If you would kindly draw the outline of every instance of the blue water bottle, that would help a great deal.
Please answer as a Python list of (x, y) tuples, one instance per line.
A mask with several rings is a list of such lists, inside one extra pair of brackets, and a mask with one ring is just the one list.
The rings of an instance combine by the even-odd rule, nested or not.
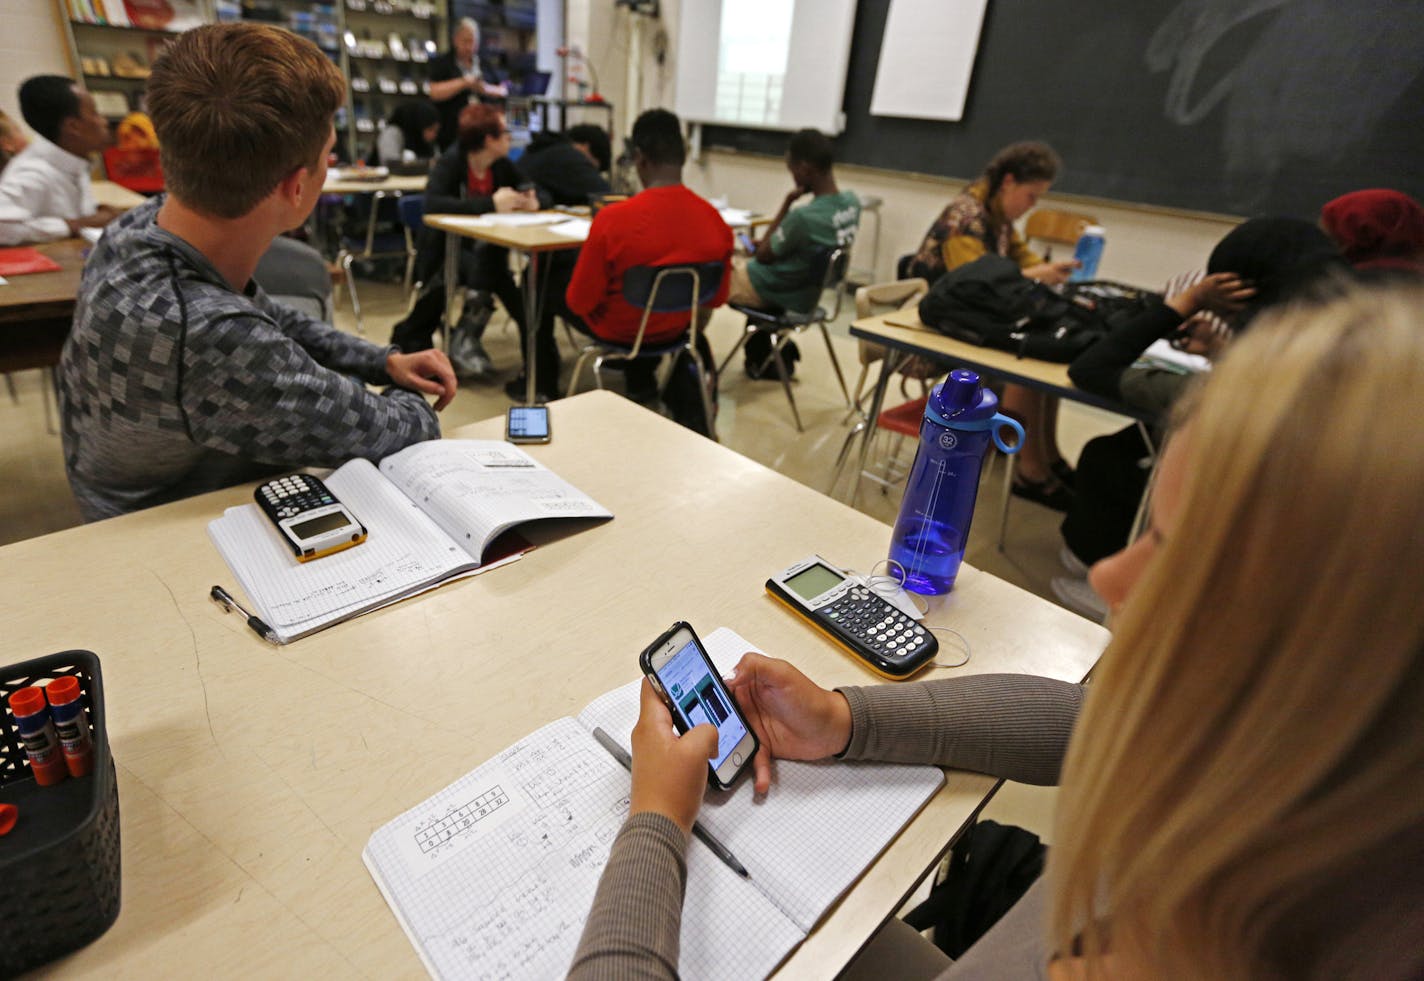
[(1088, 225), (1084, 229), (1075, 247), (1074, 259), (1080, 264), (1071, 274), (1069, 280), (1074, 282), (1092, 280), (1096, 277), (1098, 266), (1105, 248), (1105, 229), (1098, 225)]
[[(997, 412), (997, 396), (982, 387), (978, 373), (958, 368), (930, 394), (920, 432), (920, 441), (891, 539), (889, 558), (903, 567), (906, 575), (905, 589), (922, 594), (946, 594), (953, 586), (963, 558), (973, 515), (983, 460), (991, 439), (1004, 453), (1016, 453), (1025, 435), (1019, 423)], [(1018, 435), (1014, 446), (1005, 445), (1000, 432), (1006, 426)]]

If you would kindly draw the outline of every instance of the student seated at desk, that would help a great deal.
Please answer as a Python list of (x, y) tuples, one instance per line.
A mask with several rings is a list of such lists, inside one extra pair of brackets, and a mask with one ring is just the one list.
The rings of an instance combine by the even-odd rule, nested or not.
[(435, 141), (440, 125), (439, 113), (433, 102), (423, 97), (399, 104), (387, 119), (379, 131), (372, 163), (391, 167), (436, 157)]
[[(544, 202), (534, 190), (519, 190), (528, 180), (508, 156), (512, 138), (502, 111), (476, 102), (461, 112), (457, 144), (439, 157), (433, 168), (425, 191), (425, 213), (474, 215), (538, 210)], [(480, 342), (493, 305), (487, 294), (497, 295), (524, 335), (524, 302), (509, 266), (509, 249), (472, 239), (463, 239), (458, 264), (460, 285), (473, 292), (467, 295), (465, 307), (451, 340), (451, 359), (460, 377), (488, 378), (495, 368)], [(390, 342), (407, 352), (427, 349), (445, 311), (444, 263), (447, 233), (427, 226), (421, 230), (415, 276), (424, 286), (408, 316), (394, 326)]]
[(90, 156), (114, 142), (107, 121), (97, 112), (92, 95), (64, 76), (44, 75), (30, 78), (21, 85), (18, 94), (23, 118), (38, 137), (13, 156), (0, 175), (0, 247), (51, 241), (78, 235), (81, 228), (105, 226), (120, 214), (115, 208), (95, 205), (90, 176)]
[[(860, 216), (860, 199), (856, 192), (839, 190), (833, 171), (834, 155), (831, 140), (815, 129), (803, 129), (792, 136), (784, 159), (794, 184), (749, 260), (735, 260), (728, 302), (760, 309), (805, 312), (812, 310), (820, 299), (822, 276), (813, 268), (817, 256), (829, 249), (850, 245), (856, 234)], [(809, 194), (814, 197), (804, 205), (793, 210), (794, 203)]]
[(520, 167), (531, 181), (547, 192), (554, 205), (589, 205), (592, 196), (609, 192), (610, 186), (604, 175), (611, 168), (611, 149), (608, 133), (600, 127), (592, 124), (581, 124), (571, 127), (566, 133), (542, 132), (536, 133), (520, 159)]
[[(252, 23), (226, 23), (185, 31), (158, 58), (147, 86), (148, 105), (159, 137), (168, 192), (119, 218), (96, 245), (84, 268), (73, 326), (58, 366), (66, 472), (85, 519), (94, 521), (262, 476), (276, 468), (333, 466), (357, 456), (377, 460), (410, 444), (441, 435), (436, 417), (457, 391), (453, 373), (442, 352), (406, 354), (359, 339), (272, 301), (251, 280), (259, 260), (279, 233), (303, 224), (322, 193), (335, 113), (346, 95), (343, 77), (315, 44), (285, 30)], [(366, 384), (391, 386), (373, 393)], [(433, 411), (424, 394), (438, 397)]]
[(1424, 274), (1424, 207), (1414, 197), (1399, 191), (1384, 189), (1368, 189), (1348, 193), (1330, 201), (1321, 210), (1320, 225), (1340, 248), (1345, 258), (1356, 270), (1375, 276)]
[[(720, 262), (725, 266), (722, 284), (705, 311), (726, 301), (728, 287), (727, 267), (734, 249), (732, 232), (715, 208), (681, 182), (686, 150), (678, 117), (665, 109), (647, 110), (635, 120), (630, 139), (634, 162), (643, 190), (627, 200), (604, 206), (595, 217), (566, 289), (564, 314), (571, 326), (590, 335), (624, 345), (634, 343), (643, 312), (622, 298), (623, 276), (631, 267)], [(651, 314), (643, 342), (654, 345), (668, 343), (688, 329), (689, 315), (670, 312)], [(642, 402), (656, 395), (653, 361), (630, 363), (625, 374), (629, 395)], [(704, 348), (704, 363), (711, 363), (710, 348)], [(538, 378), (548, 378), (541, 362)], [(705, 337), (699, 335), (699, 345), (705, 345)]]
[[(983, 175), (950, 203), (933, 222), (911, 264), (910, 276), (923, 277), (932, 284), (944, 273), (991, 253), (1015, 260), (1026, 277), (1052, 285), (1065, 283), (1076, 264), (1072, 261), (1046, 262), (1031, 250), (1013, 224), (1029, 212), (1049, 190), (1062, 165), (1052, 148), (1040, 142), (1015, 143), (999, 151), (986, 167)], [(1005, 385), (1002, 401), (1003, 410), (1024, 425), (1026, 439), (1014, 462), (1014, 495), (1063, 511), (1071, 502), (1073, 473), (1056, 445), (1058, 400), (1018, 385)]]
[[(1243, 223), (1223, 238), (1210, 255), (1205, 277), (1174, 295), (1150, 302), (1140, 313), (1114, 325), (1110, 333), (1069, 365), (1069, 376), (1080, 388), (1163, 417), (1191, 382), (1192, 375), (1158, 364), (1139, 360), (1148, 347), (1160, 338), (1188, 339), (1202, 310), (1218, 314), (1238, 336), (1264, 311), (1305, 292), (1329, 274), (1347, 271), (1335, 245), (1311, 223), (1289, 218), (1257, 218)], [(1148, 479), (1149, 449), (1137, 424), (1115, 433), (1090, 439), (1080, 454), (1074, 499), (1060, 527), (1067, 552), (1062, 559), (1071, 576), (1054, 578), (1050, 584), (1056, 596), (1072, 609), (1098, 620), (1108, 612), (1084, 577), (1086, 567), (1124, 547)], [(1227, 345), (1223, 339), (1206, 329), (1211, 335), (1205, 346), (1214, 360)]]
[[(941, 978), (1416, 978), (1424, 974), (1424, 947), (1417, 943), (1424, 900), (1424, 795), (1417, 793), (1424, 753), (1417, 731), (1424, 700), (1423, 538), (1408, 532), (1424, 520), (1424, 441), (1404, 440), (1379, 420), (1424, 413), (1424, 287), (1349, 291), (1317, 305), (1280, 311), (1233, 347), (1178, 426), (1163, 463), (1149, 533), (1092, 572), (1115, 611), (1114, 633), (1086, 698), (1081, 687), (1030, 676), (984, 675), (826, 691), (785, 662), (748, 654), (737, 667), (730, 686), (762, 743), (754, 765), (756, 790), (775, 808), (774, 759), (870, 759), (944, 765), (1062, 787), (1047, 874), (956, 963), (940, 962)], [(717, 737), (709, 726), (676, 736), (666, 709), (645, 682), (641, 716), (633, 732), (631, 812), (610, 850), (570, 977), (672, 977), (676, 969), (689, 830), (702, 802)]]

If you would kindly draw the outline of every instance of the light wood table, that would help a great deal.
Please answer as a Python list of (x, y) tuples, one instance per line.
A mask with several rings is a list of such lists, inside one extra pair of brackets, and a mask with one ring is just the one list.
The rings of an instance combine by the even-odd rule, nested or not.
[(84, 239), (72, 238), (31, 246), (60, 265), (60, 270), (7, 277), (7, 285), (0, 287), (0, 373), (39, 368), (48, 368), (57, 364), (72, 321), (82, 271), (89, 245)]
[(547, 224), (513, 225), (479, 222), (471, 215), (427, 214), (424, 220), (428, 226), (446, 232), (445, 267), (445, 346), (448, 352), (454, 295), (458, 285), (458, 261), (461, 238), (475, 239), (522, 253), (528, 258), (521, 283), (526, 326), (525, 345), (526, 406), (536, 403), (536, 340), (544, 298), (539, 295), (539, 270), (542, 257), (547, 253), (577, 249), (583, 244), (583, 239), (550, 231), (553, 224), (570, 219), (566, 212), (546, 212), (551, 219)]
[[(590, 392), (553, 404), (555, 441), (528, 451), (614, 512), (612, 522), (529, 526), (537, 548), (511, 565), (330, 628), (281, 649), (269, 646), (207, 599), (211, 584), (235, 585), (204, 528), (227, 507), (251, 500), (251, 486), (239, 487), (0, 548), (5, 655), (14, 661), (69, 648), (90, 648), (102, 658), (110, 743), (118, 769), (124, 882), (121, 917), (107, 935), (57, 965), (65, 977), (423, 977), (420, 961), (361, 863), (360, 853), (372, 831), (542, 725), (580, 710), (594, 697), (638, 677), (637, 652), (672, 621), (684, 617), (705, 634), (726, 624), (765, 650), (790, 659), (821, 684), (873, 684), (879, 681), (764, 593), (764, 578), (811, 552), (863, 570), (885, 554), (890, 528), (608, 392)], [(1108, 638), (1104, 629), (967, 565), (931, 620), (956, 627), (972, 644), (973, 660), (956, 674), (1011, 670), (1079, 680)], [(889, 915), (997, 784), (989, 777), (951, 772), (945, 786), (781, 968), (784, 978), (831, 977)], [(463, 428), (455, 436), (499, 438), (501, 418)]]
[[(964, 368), (1073, 402), (1105, 409), (1135, 421), (1152, 456), (1154, 471), (1157, 455), (1149, 425), (1155, 417), (1150, 412), (1080, 389), (1069, 378), (1068, 365), (1028, 358), (948, 337), (923, 324), (915, 310), (909, 308), (855, 321), (849, 330), (852, 336), (885, 348), (880, 374), (873, 392), (870, 411), (859, 432), (861, 440), (857, 471), (849, 499), (854, 504), (867, 461), (875, 422), (879, 417), (890, 380), (909, 356), (926, 356), (950, 362), (953, 368)], [(1011, 466), (1005, 466), (998, 540), (1002, 550), (1012, 478)], [(1145, 492), (1131, 533), (1134, 538), (1143, 519), (1148, 498)], [(842, 450), (842, 458), (851, 446), (849, 439)]]
[(386, 193), (419, 193), (425, 189), (429, 175), (423, 174), (402, 176), (392, 175), (376, 180), (365, 180), (340, 177), (330, 171), (322, 187), (323, 194), (373, 194), (379, 192)]
[(128, 210), (137, 206), (147, 200), (145, 196), (131, 190), (111, 181), (105, 180), (96, 180), (91, 183), (95, 200), (98, 205), (105, 206), (121, 210)]

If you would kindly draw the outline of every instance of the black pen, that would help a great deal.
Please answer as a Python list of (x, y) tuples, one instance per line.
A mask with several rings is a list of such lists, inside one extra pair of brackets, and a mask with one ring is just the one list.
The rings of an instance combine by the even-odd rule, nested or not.
[[(693, 835), (700, 839), (720, 859), (730, 868), (744, 879), (750, 877), (746, 869), (721, 842), (702, 826), (700, 822), (695, 822), (692, 828)], [(626, 769), (631, 773), (632, 763), (630, 755), (600, 727), (594, 727), (593, 737)]]
[(224, 608), (224, 613), (236, 611), (245, 617), (247, 625), (261, 638), (275, 645), (279, 645), (280, 641), (276, 633), (264, 621), (247, 611), (225, 590), (221, 586), (215, 585), (210, 589), (210, 597)]

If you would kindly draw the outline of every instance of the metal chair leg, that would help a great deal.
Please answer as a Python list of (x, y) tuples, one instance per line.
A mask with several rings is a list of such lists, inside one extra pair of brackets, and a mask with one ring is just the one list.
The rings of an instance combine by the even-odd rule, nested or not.
[(7, 372), (4, 376), (6, 384), (12, 403), (12, 404), (19, 405), (18, 393), (12, 375)]
[(756, 329), (756, 328), (748, 324), (726, 357), (717, 368), (717, 372), (719, 377), (724, 373), (728, 364), (739, 350), (743, 347), (749, 337)]
[(365, 336), (364, 325), (352, 267), (355, 256), (347, 251), (342, 256), (342, 266), (345, 276), (346, 283), (351, 301), (358, 335)]
[(593, 354), (592, 349), (586, 349), (580, 351), (579, 355), (575, 362), (572, 374), (570, 378), (568, 391), (567, 393), (570, 397), (577, 393), (582, 372), (584, 366)]
[(870, 363), (864, 363), (861, 368), (856, 384), (852, 403), (846, 415), (841, 421), (842, 425), (861, 412), (860, 404), (864, 397), (863, 391), (870, 367)]
[(868, 438), (865, 434), (867, 427), (866, 421), (860, 420), (848, 431), (835, 460), (831, 478), (826, 491), (827, 496), (834, 496), (834, 490), (842, 475), (845, 464), (849, 458), (851, 448), (857, 436)]
[(790, 406), (798, 433), (805, 432), (799, 413), (786, 369), (785, 361), (780, 356), (785, 345), (790, 339), (792, 331), (782, 331), (773, 347), (770, 359), (774, 364)]
[(1001, 501), (998, 532), (996, 545), (999, 552), (1003, 553), (1005, 549), (1005, 540), (1015, 465), (1016, 455), (1008, 454), (1002, 454), (1004, 458), (1004, 476), (1001, 494)]
[(819, 326), (828, 351), (828, 353), (848, 408), (855, 409), (847, 386), (825, 322), (820, 322)]

